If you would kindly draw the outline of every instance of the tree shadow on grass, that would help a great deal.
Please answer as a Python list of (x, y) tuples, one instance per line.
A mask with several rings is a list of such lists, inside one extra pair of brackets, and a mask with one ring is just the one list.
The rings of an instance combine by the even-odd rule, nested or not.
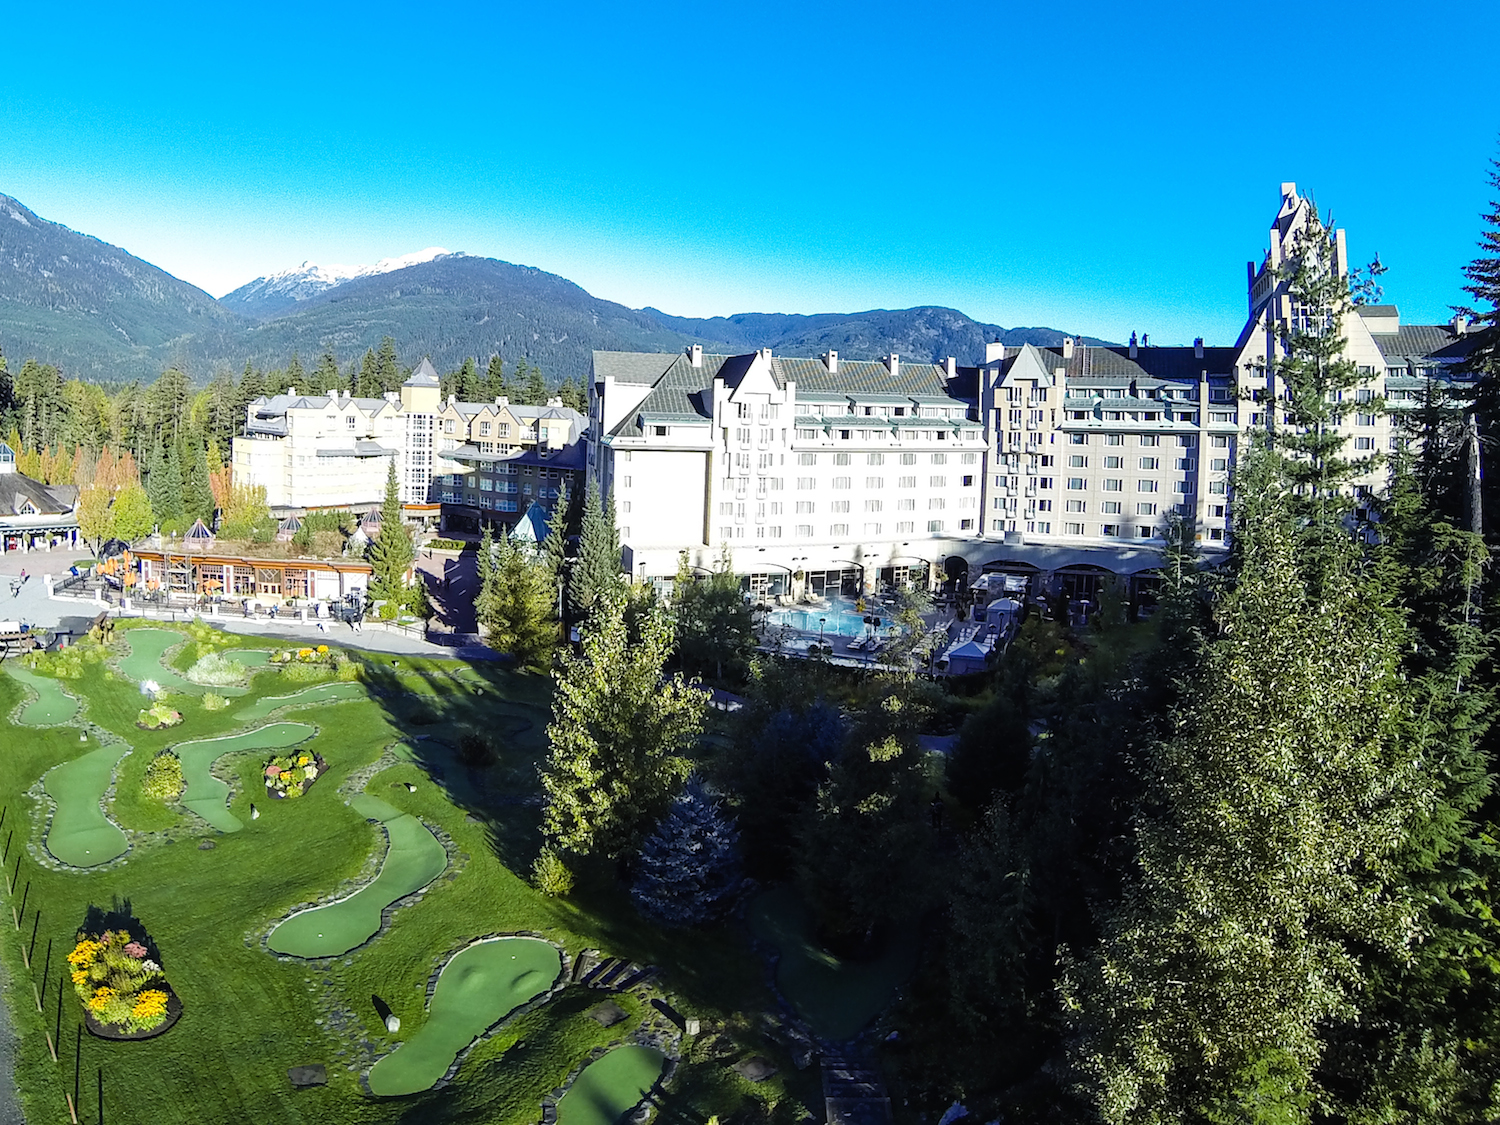
[(538, 768), (545, 756), (550, 681), (490, 664), (417, 662), (400, 657), (378, 656), (365, 661), (364, 679), (372, 699), (382, 708), (388, 721), (406, 736), (407, 756), (443, 789), (448, 800), (483, 829), (490, 850), (505, 867), (524, 878), (529, 872), (539, 847), (540, 795)]
[(162, 965), (160, 950), (139, 918), (134, 915), (130, 898), (119, 899), (113, 897), (109, 909), (93, 903), (89, 903), (79, 928), (80, 932), (96, 937), (107, 931), (126, 931), (130, 936), (130, 940), (146, 948), (146, 958)]

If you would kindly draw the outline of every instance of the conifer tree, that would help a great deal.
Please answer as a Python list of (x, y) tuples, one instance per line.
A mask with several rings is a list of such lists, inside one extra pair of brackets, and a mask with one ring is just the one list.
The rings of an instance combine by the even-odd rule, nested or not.
[(382, 340), (375, 362), (376, 390), (366, 393), (377, 396), (386, 392), (399, 390), (403, 379), (396, 351), (395, 339), (386, 335)]
[(189, 527), (194, 520), (202, 519), (206, 524), (211, 524), (216, 505), (210, 477), (205, 446), (194, 442), (184, 485), (184, 518)]
[(607, 507), (602, 503), (597, 482), (591, 476), (586, 487), (578, 554), (568, 571), (568, 598), (571, 615), (577, 620), (587, 616), (605, 595), (617, 589), (620, 583), (620, 546), (614, 526), (612, 498)]
[(736, 826), (696, 775), (691, 776), (667, 813), (642, 846), (631, 891), (633, 901), (644, 916), (663, 925), (682, 927), (702, 925), (721, 916), (730, 906), (743, 881)]
[(1486, 179), (1495, 193), (1481, 219), (1483, 225), (1478, 246), (1481, 253), (1464, 267), (1465, 289), (1473, 302), (1459, 312), (1472, 320), (1473, 341), (1469, 354), (1460, 365), (1461, 371), (1475, 380), (1470, 408), (1484, 450), (1474, 449), (1475, 466), (1480, 473), (1484, 529), (1493, 541), (1494, 530), (1500, 522), (1500, 472), (1492, 471), (1489, 460), (1500, 445), (1500, 159), (1493, 159)]
[(465, 357), (455, 380), (457, 397), (461, 401), (468, 402), (483, 401), (483, 387), (477, 369), (477, 365), (474, 357)]
[(545, 565), (528, 546), (516, 545), (508, 534), (503, 533), (495, 546), (494, 561), (490, 568), (488, 594), (483, 596), (484, 621), (491, 646), (511, 654), (522, 667), (544, 672), (550, 664), (556, 633), (550, 614), (551, 588)]
[(485, 389), (484, 396), (487, 401), (492, 401), (496, 398), (508, 396), (509, 390), (506, 380), (503, 362), (500, 356), (497, 354), (490, 357), (485, 378)]
[(671, 624), (661, 611), (647, 607), (633, 636), (626, 626), (623, 594), (614, 590), (600, 600), (590, 621), (583, 626), (581, 652), (565, 654), (554, 678), (556, 685), (552, 720), (548, 727), (549, 755), (541, 774), (545, 798), (543, 821), (544, 848), (536, 870), (539, 877), (557, 862), (573, 869), (590, 857), (616, 858), (636, 852), (647, 829), (662, 815), (674, 792), (691, 770), (687, 754), (703, 727), (707, 696), (678, 677), (663, 679), (662, 671), (672, 645)]
[(393, 459), (389, 466), (386, 487), (381, 509), (381, 528), (370, 548), (369, 556), (373, 571), (369, 594), (372, 599), (383, 600), (388, 604), (382, 609), (383, 616), (395, 616), (395, 612), (412, 600), (412, 588), (406, 584), (406, 576), (415, 558), (413, 542), (404, 522), (395, 464)]
[(295, 389), (298, 394), (306, 395), (310, 389), (304, 369), (296, 352), (295, 351), (284, 373), (283, 384), (287, 390)]
[(525, 367), (523, 399), (527, 404), (537, 406), (544, 405), (548, 398), (547, 387), (541, 368), (534, 364), (530, 364)]
[(341, 376), (336, 358), (331, 350), (325, 350), (320, 357), (318, 364), (309, 378), (309, 392), (316, 394), (324, 394), (340, 390)]
[(495, 543), (489, 522), (483, 520), (480, 541), (476, 557), (479, 587), (475, 602), (477, 620), (483, 629), (487, 629), (496, 611), (496, 570)]
[(355, 397), (378, 397), (381, 392), (377, 361), (374, 349), (368, 349), (360, 363), (358, 372), (352, 383), (352, 392)]
[(550, 595), (556, 616), (559, 612), (559, 582), (566, 582), (568, 561), (567, 556), (567, 525), (570, 502), (569, 490), (566, 480), (560, 488), (547, 522), (547, 532), (542, 545), (543, 557), (547, 573)]

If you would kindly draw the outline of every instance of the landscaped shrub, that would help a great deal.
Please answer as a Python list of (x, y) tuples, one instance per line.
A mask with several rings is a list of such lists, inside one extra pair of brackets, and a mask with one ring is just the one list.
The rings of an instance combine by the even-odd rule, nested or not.
[(285, 679), (295, 682), (314, 682), (322, 679), (331, 672), (338, 672), (346, 659), (342, 653), (324, 644), (276, 651), (272, 656), (272, 666), (280, 668)]
[(225, 709), (228, 704), (228, 700), (225, 696), (215, 693), (210, 692), (204, 694), (201, 701), (205, 710), (210, 711), (219, 711)]
[(246, 679), (246, 671), (243, 665), (218, 652), (211, 652), (201, 657), (187, 672), (186, 676), (191, 682), (202, 685), (220, 687), (240, 686)]
[(108, 655), (107, 647), (85, 637), (62, 649), (46, 653), (36, 653), (26, 657), (29, 668), (40, 673), (70, 680), (80, 679), (88, 665), (102, 663)]
[(161, 751), (148, 765), (142, 784), (143, 795), (151, 799), (169, 803), (176, 801), (183, 791), (185, 784), (180, 759), (171, 751)]
[(548, 848), (544, 848), (535, 861), (533, 868), (533, 883), (539, 892), (549, 896), (556, 897), (566, 896), (574, 887), (574, 874), (555, 852)]
[(148, 957), (148, 949), (123, 929), (95, 935), (79, 932), (76, 947), (67, 957), (75, 991), (88, 1013), (96, 1022), (124, 1032), (149, 1031), (165, 1021), (170, 993), (160, 965)]
[(274, 757), (264, 770), (265, 783), (269, 795), (278, 798), (294, 798), (302, 796), (306, 791), (327, 769), (326, 762), (320, 756), (306, 752)]
[(177, 725), (182, 721), (182, 714), (161, 701), (157, 701), (151, 707), (142, 709), (138, 714), (137, 725), (143, 729), (160, 729)]
[(428, 550), (461, 551), (476, 548), (475, 544), (469, 542), (446, 538), (436, 538), (428, 541), (425, 546)]
[(731, 906), (743, 883), (739, 851), (739, 835), (733, 818), (724, 815), (716, 799), (696, 777), (689, 777), (683, 793), (675, 799), (669, 811), (644, 844), (639, 859), (638, 872), (630, 893), (642, 915), (668, 926), (694, 926), (713, 920)]

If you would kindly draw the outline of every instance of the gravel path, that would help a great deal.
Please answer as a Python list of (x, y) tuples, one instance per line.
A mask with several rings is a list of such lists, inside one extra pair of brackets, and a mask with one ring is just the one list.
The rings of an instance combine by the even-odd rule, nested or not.
[(8, 980), (4, 968), (0, 965), (0, 1125), (25, 1125), (14, 1078), (14, 1041), (10, 1015), (4, 999)]

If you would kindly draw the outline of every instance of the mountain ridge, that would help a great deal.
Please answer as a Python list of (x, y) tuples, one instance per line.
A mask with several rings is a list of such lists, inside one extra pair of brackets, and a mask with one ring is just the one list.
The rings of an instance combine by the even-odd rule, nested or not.
[[(854, 357), (897, 353), (914, 360), (979, 362), (988, 342), (1057, 344), (1065, 333), (1051, 328), (1003, 329), (940, 306), (844, 313), (742, 313), (712, 318), (681, 318), (651, 307), (636, 309), (592, 295), (571, 280), (535, 267), (431, 248), (368, 267), (328, 267), (309, 262), (250, 282), (220, 300), (118, 247), (38, 216), (8, 195), (0, 195), (0, 355), (55, 364), (66, 374), (104, 382), (149, 381), (171, 365), (201, 382), (222, 371), (238, 372), (247, 361), (266, 369), (280, 369), (295, 353), (308, 365), (327, 350), (346, 368), (389, 334), (407, 364), (428, 356), (439, 369), (454, 370), (470, 355), (484, 364), (492, 354), (539, 365), (552, 383), (587, 377), (593, 350), (675, 351), (695, 343), (713, 351), (743, 352), (766, 346), (788, 355), (814, 355), (831, 347)], [(355, 270), (354, 276), (334, 278), (338, 269)]]

